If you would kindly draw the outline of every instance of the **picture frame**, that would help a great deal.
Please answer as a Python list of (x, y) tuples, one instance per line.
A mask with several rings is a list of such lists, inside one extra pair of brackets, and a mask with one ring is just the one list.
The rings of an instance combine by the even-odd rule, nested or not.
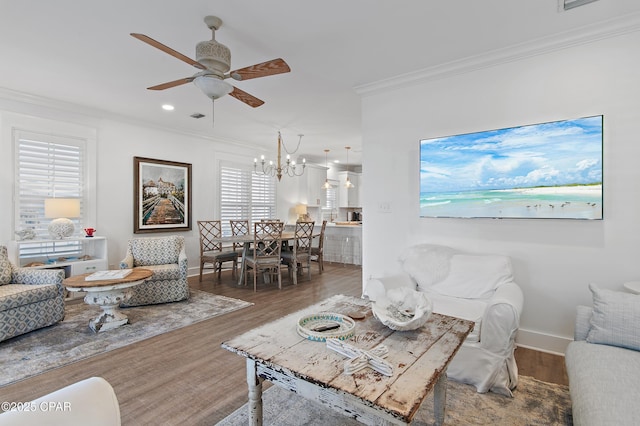
[(603, 220), (603, 147), (604, 143), (603, 114), (575, 119), (569, 119), (420, 140), (420, 217), (433, 218), (568, 219)]
[(191, 203), (192, 197), (191, 185), (192, 181), (192, 167), (191, 163), (185, 163), (141, 157), (134, 157), (134, 233), (189, 231), (192, 229)]

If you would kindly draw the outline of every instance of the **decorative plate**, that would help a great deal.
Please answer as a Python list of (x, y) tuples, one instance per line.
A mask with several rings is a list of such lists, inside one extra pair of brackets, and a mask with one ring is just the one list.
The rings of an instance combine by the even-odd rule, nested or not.
[(317, 313), (304, 316), (298, 319), (297, 326), (297, 331), (299, 335), (309, 340), (321, 342), (325, 342), (327, 338), (334, 338), (342, 340), (348, 339), (354, 335), (355, 331), (355, 323), (353, 319), (345, 315), (334, 313), (327, 312), (323, 313)]

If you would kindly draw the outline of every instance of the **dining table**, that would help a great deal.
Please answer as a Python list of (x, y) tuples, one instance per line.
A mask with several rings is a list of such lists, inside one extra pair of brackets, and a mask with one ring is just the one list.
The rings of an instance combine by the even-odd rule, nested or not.
[[(213, 241), (222, 243), (223, 245), (240, 244), (244, 245), (241, 257), (240, 273), (238, 279), (238, 286), (244, 285), (244, 267), (244, 263), (247, 255), (249, 255), (251, 247), (254, 241), (254, 234), (246, 234), (244, 235), (226, 236), (211, 238)], [(289, 242), (293, 242), (295, 245), (296, 236), (294, 231), (283, 231), (281, 235), (281, 239), (283, 243), (287, 242), (286, 246), (289, 247)], [(312, 238), (320, 237), (320, 232), (313, 231)]]

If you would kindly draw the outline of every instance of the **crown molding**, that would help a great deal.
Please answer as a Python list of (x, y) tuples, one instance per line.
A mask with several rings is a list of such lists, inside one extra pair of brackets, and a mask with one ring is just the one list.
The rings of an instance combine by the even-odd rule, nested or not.
[(354, 89), (356, 93), (364, 97), (378, 93), (412, 86), (417, 84), (446, 78), (532, 57), (546, 54), (568, 48), (592, 43), (598, 41), (623, 35), (640, 30), (640, 13), (632, 13), (623, 17), (610, 19), (571, 30), (503, 48), (494, 50), (484, 54), (476, 55), (382, 80), (357, 86)]
[[(101, 121), (106, 119), (137, 126), (141, 126), (183, 136), (207, 140), (225, 145), (229, 144), (250, 149), (255, 149), (254, 145), (240, 141), (228, 139), (223, 139), (200, 133), (158, 125), (154, 122), (137, 119), (100, 109), (40, 96), (11, 89), (0, 87), (0, 110), (7, 109), (13, 112), (29, 115), (47, 116), (44, 118), (59, 118), (57, 117), (48, 117), (63, 113), (72, 121), (82, 124), (98, 127)], [(38, 114), (34, 114), (33, 108), (39, 108)]]

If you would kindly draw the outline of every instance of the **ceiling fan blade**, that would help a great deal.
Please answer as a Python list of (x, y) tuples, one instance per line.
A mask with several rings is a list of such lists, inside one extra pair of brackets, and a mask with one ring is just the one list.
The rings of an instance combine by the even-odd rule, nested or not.
[(265, 102), (261, 100), (235, 87), (234, 87), (233, 91), (228, 94), (237, 99), (254, 108), (261, 106)]
[(241, 81), (261, 77), (290, 72), (290, 68), (286, 62), (283, 59), (279, 58), (265, 62), (236, 70), (231, 72), (230, 75), (233, 79)]
[(184, 55), (161, 43), (143, 34), (135, 33), (131, 33), (130, 35), (152, 46), (169, 54), (174, 57), (183, 61), (197, 68), (202, 70), (206, 70), (206, 67), (200, 63)]
[(188, 78), (184, 78), (174, 81), (168, 82), (153, 86), (146, 88), (149, 90), (163, 90), (174, 87), (184, 84), (192, 82), (194, 79), (194, 77), (186, 77)]

